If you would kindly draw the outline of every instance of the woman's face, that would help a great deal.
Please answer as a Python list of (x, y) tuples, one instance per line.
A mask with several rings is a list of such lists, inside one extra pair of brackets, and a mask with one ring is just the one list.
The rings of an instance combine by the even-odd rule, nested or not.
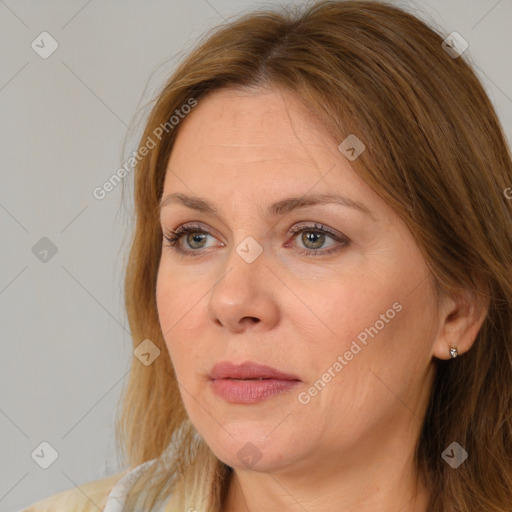
[[(184, 233), (173, 246), (163, 241), (156, 291), (159, 318), (188, 415), (198, 431), (219, 459), (234, 468), (261, 471), (294, 470), (314, 467), (329, 471), (364, 464), (384, 449), (399, 452), (416, 442), (433, 375), (432, 359), (438, 326), (436, 305), (428, 269), (408, 229), (395, 213), (358, 177), (338, 145), (303, 109), (290, 93), (275, 89), (260, 94), (224, 89), (202, 99), (181, 125), (168, 165), (163, 194), (164, 201), (172, 193), (189, 197), (188, 207), (180, 199), (168, 200), (161, 210), (161, 224), (164, 235), (183, 226), (195, 226), (192, 233)], [(225, 365), (212, 381), (213, 366), (223, 362), (263, 364), (289, 376), (273, 378), (257, 368), (253, 374), (239, 374)], [(319, 196), (343, 196), (346, 202), (314, 202)]]

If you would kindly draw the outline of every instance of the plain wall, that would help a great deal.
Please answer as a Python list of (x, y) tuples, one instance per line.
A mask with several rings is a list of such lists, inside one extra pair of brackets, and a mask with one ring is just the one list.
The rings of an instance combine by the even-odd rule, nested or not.
[[(100, 200), (93, 197), (93, 190), (104, 183), (122, 164), (127, 152), (135, 151), (136, 137), (130, 137), (123, 154), (123, 144), (128, 128), (137, 111), (152, 98), (182, 56), (205, 30), (220, 23), (224, 18), (256, 6), (271, 5), (279, 2), (256, 3), (248, 0), (59, 1), (9, 0), (0, 3), (0, 36), (2, 63), (0, 70), (1, 167), (0, 208), (1, 249), (0, 282), (0, 448), (0, 512), (15, 511), (46, 496), (123, 470), (116, 456), (114, 425), (116, 406), (130, 367), (132, 344), (123, 307), (123, 272), (129, 239), (131, 200), (123, 207), (120, 184)], [(431, 0), (427, 2), (399, 2), (404, 6), (415, 6), (441, 25), (446, 35), (457, 30), (469, 43), (468, 52), (499, 114), (510, 142), (512, 131), (512, 75), (510, 66), (512, 3), (505, 1)], [(42, 469), (30, 455), (44, 440), (58, 452), (58, 459), (47, 469)], [(51, 40), (38, 37), (45, 30), (59, 43), (56, 52), (44, 59), (30, 46), (34, 40), (40, 51), (49, 51)], [(51, 451), (43, 447), (46, 458)]]

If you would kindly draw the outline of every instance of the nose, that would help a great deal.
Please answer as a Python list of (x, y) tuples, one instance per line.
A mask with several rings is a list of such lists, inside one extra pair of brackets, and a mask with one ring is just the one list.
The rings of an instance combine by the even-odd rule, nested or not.
[(248, 264), (234, 249), (226, 261), (225, 271), (211, 290), (206, 313), (208, 318), (215, 326), (224, 328), (234, 333), (240, 333), (248, 329), (257, 329), (261, 331), (272, 329), (279, 320), (278, 288), (279, 282), (267, 266), (267, 259), (264, 252), (255, 260)]

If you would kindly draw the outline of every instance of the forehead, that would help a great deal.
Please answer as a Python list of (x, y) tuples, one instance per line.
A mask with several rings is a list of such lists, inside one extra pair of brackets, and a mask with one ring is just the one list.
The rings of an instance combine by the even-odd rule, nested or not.
[[(292, 93), (283, 89), (266, 89), (258, 91), (251, 91), (231, 88), (216, 91), (199, 100), (198, 105), (180, 124), (173, 153), (178, 153), (193, 150), (208, 154), (209, 160), (217, 160), (264, 158), (266, 154), (274, 159), (303, 157), (307, 156), (307, 146), (326, 147), (335, 143), (317, 119), (310, 115)], [(195, 155), (188, 154), (188, 158)]]
[(338, 149), (338, 144), (315, 117), (311, 116), (291, 92), (281, 89), (269, 89), (261, 91), (251, 91), (235, 89), (223, 89), (212, 93), (201, 99), (196, 107), (180, 124), (168, 165), (165, 188), (179, 184), (178, 177), (193, 190), (201, 188), (207, 183), (210, 189), (233, 184), (250, 187), (271, 186), (292, 187), (297, 194), (304, 193), (320, 181), (325, 188), (341, 185), (346, 191), (352, 188), (349, 182), (360, 180)]
[(395, 216), (383, 199), (370, 188), (351, 166), (349, 161), (338, 149), (339, 142), (322, 126), (318, 118), (312, 116), (292, 93), (281, 89), (254, 91), (223, 89), (212, 93), (198, 101), (198, 105), (180, 123), (173, 149), (168, 162), (162, 199), (173, 193), (204, 198), (219, 209), (229, 209), (231, 215), (252, 217), (272, 209), (272, 205), (293, 197), (336, 195), (369, 207), (371, 217), (375, 219)]

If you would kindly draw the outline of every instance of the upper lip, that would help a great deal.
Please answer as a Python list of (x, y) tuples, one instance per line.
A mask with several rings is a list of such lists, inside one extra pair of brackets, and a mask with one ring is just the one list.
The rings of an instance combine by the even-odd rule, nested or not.
[(230, 378), (237, 379), (256, 379), (260, 378), (267, 379), (292, 380), (300, 380), (297, 376), (282, 372), (274, 368), (251, 361), (247, 361), (240, 364), (236, 364), (229, 361), (223, 361), (214, 365), (210, 372), (209, 378), (213, 380), (218, 379), (226, 379)]

